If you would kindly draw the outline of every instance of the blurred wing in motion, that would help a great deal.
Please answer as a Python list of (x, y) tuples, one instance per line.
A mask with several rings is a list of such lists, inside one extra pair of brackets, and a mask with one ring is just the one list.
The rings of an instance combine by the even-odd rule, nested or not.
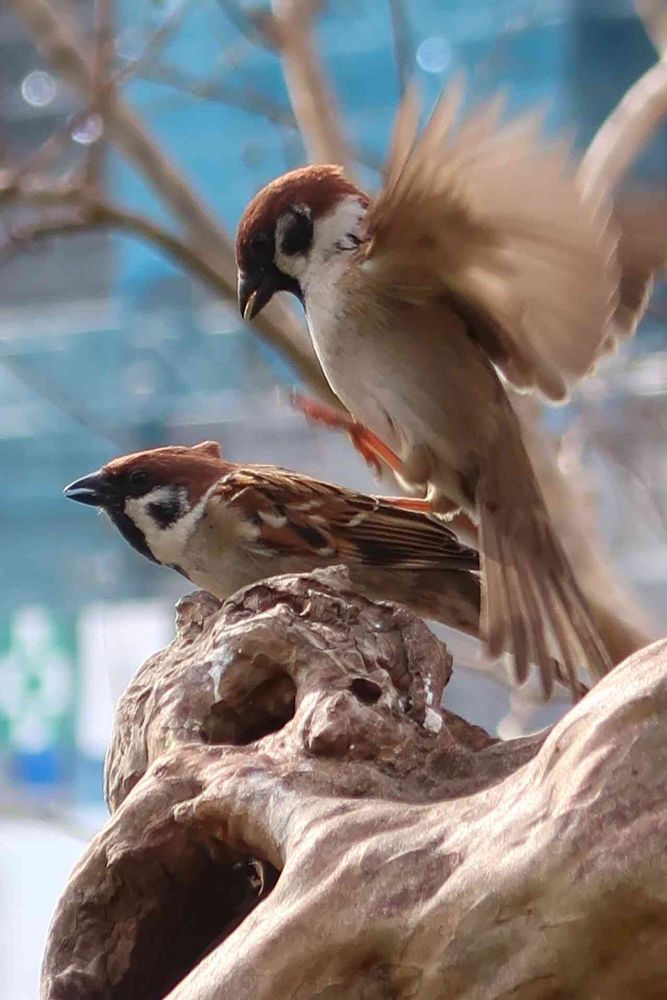
[(614, 204), (614, 219), (620, 231), (618, 254), (621, 271), (618, 307), (615, 316), (615, 326), (618, 337), (627, 337), (633, 334), (645, 311), (652, 292), (655, 279), (667, 269), (667, 197), (662, 193), (621, 194)]
[(508, 379), (518, 387), (536, 387), (553, 400), (566, 397), (569, 382), (585, 374), (609, 342), (618, 293), (617, 232), (603, 198), (585, 198), (566, 166), (567, 147), (539, 137), (539, 118), (531, 114), (501, 126), (502, 101), (494, 99), (454, 128), (462, 90), (454, 83), (443, 93), (422, 133), (417, 135), (418, 111), (414, 93), (408, 94), (398, 113), (383, 189), (369, 211), (368, 241), (361, 250), (363, 271), (389, 295), (417, 304), (447, 299), (468, 321), (470, 332)]

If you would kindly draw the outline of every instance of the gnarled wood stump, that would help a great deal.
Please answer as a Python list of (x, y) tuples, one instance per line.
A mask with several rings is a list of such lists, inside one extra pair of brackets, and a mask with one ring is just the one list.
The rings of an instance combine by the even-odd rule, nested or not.
[(339, 569), (306, 576), (278, 578), (246, 589), (224, 605), (201, 592), (181, 601), (175, 641), (141, 668), (120, 703), (107, 763), (107, 793), (113, 816), (75, 868), (54, 916), (44, 961), (42, 998), (148, 1000), (168, 995), (173, 1000), (317, 1000), (401, 998), (498, 999), (667, 997), (667, 643), (657, 643), (623, 663), (548, 733), (502, 743), (438, 706), (452, 666), (444, 648), (420, 621), (399, 606), (374, 604), (351, 591)]

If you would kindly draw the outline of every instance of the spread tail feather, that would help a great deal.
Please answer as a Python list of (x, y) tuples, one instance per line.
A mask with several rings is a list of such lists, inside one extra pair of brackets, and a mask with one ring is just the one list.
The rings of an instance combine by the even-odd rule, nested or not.
[[(491, 655), (497, 656), (507, 649), (513, 654), (517, 683), (524, 683), (531, 662), (538, 666), (545, 698), (552, 693), (554, 677), (566, 680), (575, 698), (581, 693), (578, 672), (584, 666), (593, 680), (599, 679), (611, 669), (612, 662), (592, 620), (586, 602), (562, 547), (551, 526), (545, 504), (517, 431), (510, 436), (515, 440), (504, 442), (501, 459), (497, 452), (488, 456), (477, 488), (476, 499), (479, 515), (481, 560), (484, 583), (480, 629)], [(548, 653), (549, 636), (553, 642), (560, 665)]]

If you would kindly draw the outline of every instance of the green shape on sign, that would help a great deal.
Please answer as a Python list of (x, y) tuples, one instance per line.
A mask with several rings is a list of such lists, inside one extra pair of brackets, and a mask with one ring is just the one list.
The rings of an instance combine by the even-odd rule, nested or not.
[(74, 704), (74, 675), (75, 649), (73, 633), (67, 622), (48, 609), (38, 606), (23, 607), (0, 626), (0, 747), (26, 753), (39, 753), (56, 746), (71, 738)]

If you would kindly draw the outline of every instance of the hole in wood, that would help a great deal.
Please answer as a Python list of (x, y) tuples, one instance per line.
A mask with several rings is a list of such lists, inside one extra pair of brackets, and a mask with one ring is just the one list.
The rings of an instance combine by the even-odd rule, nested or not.
[[(279, 872), (268, 863), (248, 857), (221, 863), (210, 857), (204, 862), (188, 884), (176, 879), (165, 880), (152, 906), (148, 905), (132, 950), (132, 959), (123, 977), (106, 995), (131, 1000), (160, 1000), (210, 952), (235, 930), (277, 883)], [(85, 994), (75, 992), (69, 983), (62, 993), (54, 994), (58, 1000), (69, 1000)]]
[(287, 674), (279, 673), (268, 678), (259, 685), (249, 694), (235, 705), (222, 701), (213, 705), (203, 727), (207, 742), (214, 744), (223, 744), (246, 745), (282, 728), (294, 716), (296, 688), (293, 681)]
[(349, 687), (353, 694), (364, 704), (375, 704), (381, 698), (382, 690), (378, 684), (366, 678), (359, 677), (353, 679), (350, 683)]

